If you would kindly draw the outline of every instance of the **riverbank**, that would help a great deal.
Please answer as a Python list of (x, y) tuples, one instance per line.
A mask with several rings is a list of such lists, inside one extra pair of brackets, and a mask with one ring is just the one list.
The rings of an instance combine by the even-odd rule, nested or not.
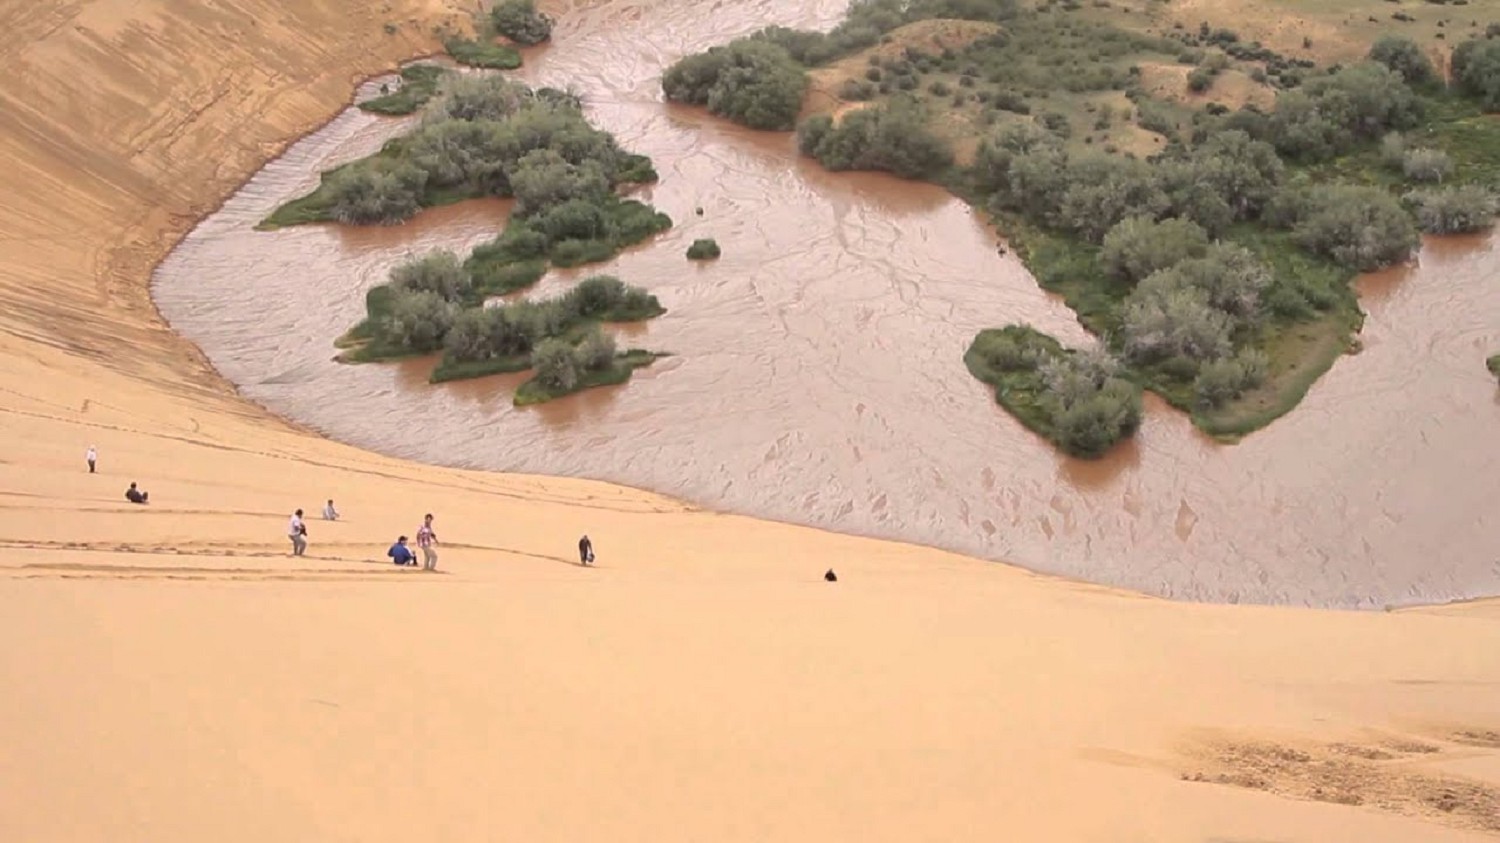
[[(1369, 614), (1175, 604), (1034, 575), (937, 551), (706, 512), (657, 495), (586, 481), (436, 468), (331, 442), (243, 400), (155, 315), (146, 294), (149, 267), (271, 155), (347, 103), (350, 67), (371, 74), (429, 46), (387, 34), (362, 5), (236, 0), (215, 7), (243, 27), (227, 43), (199, 5), (146, 0), (123, 12), (106, 3), (37, 3), (0, 30), (19, 83), (0, 94), (6, 113), (36, 115), (41, 124), (0, 124), (13, 164), (0, 178), (13, 200), (0, 207), (0, 360), (0, 487), (0, 630), (14, 643), (2, 657), (0, 834), (9, 839), (109, 839), (128, 827), (154, 840), (443, 839), (958, 839), (1011, 833), (1078, 842), (1136, 836), (1176, 843), (1212, 836), (1307, 841), (1473, 841), (1499, 777), (1487, 737), (1500, 723), (1493, 694), (1500, 625), (1495, 603)], [(1305, 800), (1288, 771), (1273, 767), (1256, 790), (1183, 780), (1249, 771), (1246, 742), (1320, 758), (1333, 740), (1367, 750), (1340, 782), (1370, 797), (1364, 807)], [(425, 510), (438, 513), (441, 574), (398, 572), (380, 560), (386, 542)], [(315, 510), (333, 495), (345, 519), (310, 523), (310, 556), (290, 560), (282, 534), (291, 505)], [(572, 566), (573, 541), (585, 530), (595, 539), (600, 568)], [(1423, 800), (1379, 800), (1462, 783), (1439, 811)], [(133, 52), (135, 32), (154, 29), (172, 53)], [(135, 508), (119, 496), (128, 479), (151, 491), (152, 504)], [(395, 3), (394, 20), (432, 14), (426, 3)], [(229, 70), (257, 82), (218, 91), (213, 80)], [(81, 456), (97, 444), (100, 473), (88, 474)], [(130, 73), (116, 58), (128, 55), (152, 72)]]

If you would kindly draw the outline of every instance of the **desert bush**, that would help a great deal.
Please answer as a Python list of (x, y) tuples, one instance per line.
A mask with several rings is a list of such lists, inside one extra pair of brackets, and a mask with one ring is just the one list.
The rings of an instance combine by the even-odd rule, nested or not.
[(568, 392), (577, 386), (579, 374), (573, 346), (563, 339), (549, 338), (538, 343), (532, 352), (530, 361), (537, 380), (544, 387), (554, 392)]
[(1124, 219), (1109, 230), (1103, 239), (1100, 261), (1107, 272), (1116, 278), (1133, 283), (1159, 270), (1173, 266), (1189, 258), (1202, 256), (1208, 248), (1208, 234), (1194, 222), (1174, 218), (1158, 222), (1149, 217), (1138, 216)]
[(1205, 67), (1197, 67), (1187, 74), (1187, 86), (1189, 90), (1195, 93), (1205, 92), (1211, 87), (1216, 74), (1212, 71)]
[(1190, 182), (1206, 186), (1229, 206), (1236, 220), (1250, 219), (1258, 215), (1283, 178), (1285, 168), (1274, 147), (1242, 130), (1227, 129), (1213, 134), (1202, 143), (1194, 147), (1187, 157), (1188, 175)]
[(580, 372), (589, 372), (600, 371), (607, 368), (613, 363), (617, 349), (616, 342), (612, 336), (602, 331), (598, 325), (592, 325), (574, 349), (575, 365)]
[(472, 290), (473, 282), (467, 269), (452, 251), (444, 249), (434, 251), (420, 257), (410, 259), (396, 266), (390, 273), (391, 284), (398, 290), (435, 293), (446, 301), (457, 302), (467, 297)]
[[(840, 86), (839, 95), (841, 99), (853, 101), (863, 101), (871, 99), (876, 95), (877, 89), (874, 83), (866, 80), (848, 79)], [(873, 69), (878, 73), (878, 69)]]
[(916, 101), (901, 96), (883, 105), (867, 107), (847, 114), (837, 123), (814, 118), (804, 122), (805, 128), (799, 131), (799, 148), (808, 152), (829, 170), (884, 170), (906, 178), (928, 177), (950, 166), (953, 160), (950, 148), (927, 128), (925, 111)]
[(994, 331), (981, 334), (975, 341), (974, 350), (986, 364), (1001, 372), (1027, 371), (1037, 369), (1044, 358), (1042, 351), (1033, 344), (1026, 341), (1025, 337), (1008, 331)]
[(1065, 175), (1062, 193), (1053, 221), (1061, 227), (1076, 232), (1092, 243), (1100, 243), (1107, 232), (1125, 218), (1133, 216), (1160, 217), (1170, 206), (1170, 200), (1164, 192), (1155, 168), (1143, 161), (1095, 153), (1070, 162)]
[(1452, 170), (1453, 166), (1451, 158), (1441, 150), (1419, 148), (1408, 150), (1403, 157), (1402, 170), (1408, 180), (1420, 182), (1441, 182)]
[(443, 91), (433, 109), (433, 119), (447, 118), (468, 121), (484, 120), (499, 121), (515, 113), (532, 98), (531, 91), (524, 85), (493, 75), (452, 74), (445, 81)]
[(683, 58), (667, 69), (662, 78), (663, 91), (669, 100), (707, 107), (709, 111), (755, 129), (784, 130), (793, 128), (807, 84), (806, 73), (783, 48), (767, 40), (747, 38)]
[(1411, 192), (1404, 198), (1414, 206), (1419, 226), (1423, 231), (1434, 234), (1450, 234), (1480, 231), (1493, 226), (1497, 208), (1496, 196), (1488, 189), (1477, 185), (1464, 185), (1442, 189), (1425, 189)]
[(415, 215), (420, 208), (420, 197), (426, 182), (426, 172), (409, 165), (378, 166), (355, 164), (338, 171), (328, 178), (329, 209), (334, 219), (343, 223), (361, 225), (376, 224), (387, 225), (403, 222)]
[(1411, 218), (1392, 195), (1377, 188), (1335, 185), (1324, 188), (1315, 196), (1309, 213), (1296, 225), (1295, 234), (1305, 248), (1327, 256), (1344, 266), (1361, 271), (1371, 271), (1406, 259), (1419, 244), (1416, 228)]
[(1208, 248), (1203, 256), (1182, 261), (1171, 268), (1175, 275), (1204, 294), (1210, 306), (1242, 322), (1248, 322), (1259, 310), (1262, 293), (1269, 288), (1274, 278), (1270, 269), (1245, 247), (1231, 243), (1216, 243)]
[(982, 140), (976, 149), (974, 161), (969, 171), (971, 181), (981, 193), (987, 195), (1008, 189), (1010, 168), (1015, 157), (1043, 148), (1055, 150), (1060, 148), (1060, 143), (1055, 136), (1031, 122), (1009, 124), (993, 135)]
[(1368, 54), (1369, 60), (1383, 65), (1401, 76), (1407, 84), (1415, 86), (1432, 84), (1438, 78), (1430, 61), (1413, 40), (1402, 36), (1387, 35), (1378, 39), (1371, 48)]
[(686, 255), (689, 260), (700, 260), (715, 259), (719, 257), (721, 253), (719, 245), (711, 238), (695, 239), (688, 249)]
[(1202, 365), (1193, 383), (1194, 393), (1199, 406), (1205, 409), (1218, 408), (1229, 401), (1239, 397), (1246, 391), (1255, 388), (1263, 382), (1269, 367), (1269, 357), (1258, 349), (1247, 349), (1234, 357), (1208, 361)]
[(1461, 44), (1454, 50), (1451, 61), (1451, 73), (1460, 91), (1479, 100), (1486, 111), (1500, 111), (1500, 38), (1488, 37), (1484, 39), (1471, 39)]
[(1411, 128), (1417, 124), (1420, 112), (1418, 100), (1399, 75), (1382, 64), (1363, 62), (1307, 81), (1299, 89), (1281, 93), (1269, 123), (1278, 149), (1284, 154), (1309, 160), (1319, 160), (1348, 149), (1359, 140), (1377, 137), (1389, 130)]
[(610, 194), (611, 185), (603, 166), (597, 160), (587, 160), (574, 164), (552, 149), (534, 149), (520, 158), (508, 173), (511, 190), (516, 200), (514, 215), (524, 218), (569, 201), (578, 200), (598, 205)]
[(1380, 143), (1379, 152), (1381, 164), (1388, 169), (1399, 171), (1403, 169), (1408, 149), (1405, 137), (1400, 132), (1390, 132), (1383, 136)]
[(599, 275), (586, 278), (565, 294), (561, 300), (564, 308), (574, 319), (587, 320), (602, 318), (622, 302), (629, 288), (616, 277)]
[(534, 45), (550, 39), (554, 21), (547, 15), (536, 11), (534, 0), (499, 0), (491, 10), (491, 22), (496, 32), (517, 43), (527, 45)]
[(1486, 365), (1491, 374), (1500, 380), (1500, 354), (1496, 354), (1487, 358)]
[(1157, 272), (1143, 280), (1127, 300), (1121, 314), (1123, 346), (1127, 359), (1137, 363), (1149, 363), (1176, 357), (1199, 362), (1224, 357), (1231, 349), (1232, 324), (1229, 316), (1211, 305), (1206, 294), (1175, 268)]
[(1050, 357), (1040, 364), (1039, 370), (1046, 388), (1042, 403), (1051, 416), (1055, 438), (1066, 451), (1083, 456), (1097, 456), (1138, 427), (1140, 419), (1140, 393), (1138, 387), (1115, 376), (1119, 365), (1102, 353), (1075, 352)]
[(426, 291), (398, 290), (391, 295), (389, 315), (377, 323), (375, 340), (380, 345), (410, 353), (425, 353), (439, 349), (456, 316), (457, 308), (437, 293)]

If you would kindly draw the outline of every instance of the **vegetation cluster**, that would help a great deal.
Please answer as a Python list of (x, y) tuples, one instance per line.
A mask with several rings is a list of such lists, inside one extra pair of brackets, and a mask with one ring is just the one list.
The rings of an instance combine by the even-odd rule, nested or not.
[[(387, 143), (378, 153), (325, 174), (319, 189), (280, 208), (264, 223), (271, 226), (330, 220), (351, 224), (388, 224), (403, 221), (424, 207), (485, 195), (515, 199), (508, 225), (495, 239), (474, 249), (465, 260), (448, 251), (438, 251), (396, 266), (387, 282), (366, 293), (366, 317), (338, 341), (344, 361), (363, 362), (444, 352), (432, 379), (444, 380), (526, 369), (545, 360), (549, 367), (524, 392), (527, 402), (590, 386), (624, 381), (632, 368), (649, 363), (657, 355), (638, 350), (617, 354), (610, 339), (598, 331), (599, 322), (646, 320), (664, 312), (655, 297), (606, 275), (586, 279), (559, 299), (487, 306), (487, 299), (526, 288), (544, 276), (548, 265), (566, 267), (606, 260), (623, 248), (670, 227), (672, 220), (649, 206), (617, 195), (619, 186), (656, 179), (650, 159), (621, 150), (612, 136), (587, 124), (577, 96), (551, 89), (533, 90), (499, 76), (440, 76), (441, 94), (430, 103), (418, 128)], [(577, 351), (564, 372), (556, 348)]]
[[(1405, 261), (1419, 245), (1419, 231), (1448, 234), (1491, 226), (1500, 182), (1500, 125), (1481, 112), (1500, 109), (1500, 26), (1454, 50), (1451, 88), (1416, 43), (1394, 35), (1375, 42), (1365, 60), (1321, 69), (1307, 59), (1288, 59), (1227, 29), (1181, 30), (1162, 35), (1121, 29), (1077, 3), (1043, 3), (1025, 11), (1010, 3), (967, 0), (944, 5), (943, 17), (1004, 22), (1003, 29), (952, 50), (871, 50), (862, 78), (846, 78), (839, 93), (868, 105), (804, 119), (796, 131), (799, 149), (831, 169), (877, 169), (940, 182), (993, 213), (1042, 286), (1061, 294), (1108, 352), (1071, 381), (1044, 363), (1075, 357), (1023, 325), (980, 334), (965, 360), (1013, 414), (1072, 453), (1089, 454), (1134, 430), (1119, 381), (1144, 385), (1193, 415), (1195, 423), (1215, 436), (1240, 436), (1287, 412), (1350, 343), (1363, 317), (1349, 283), (1354, 274)], [(752, 96), (758, 104), (777, 99), (775, 129), (795, 120), (810, 67), (827, 64), (887, 39), (898, 26), (935, 15), (928, 6), (867, 1), (854, 3), (845, 22), (828, 35), (773, 28), (679, 63), (663, 82), (669, 98), (708, 103), (713, 111), (744, 123), (751, 109), (738, 107), (747, 86), (768, 85), (770, 77), (739, 74), (734, 56), (753, 54), (787, 80)], [(1188, 92), (1210, 89), (1228, 74), (1274, 91), (1274, 107), (1205, 105), (1163, 92), (1146, 71), (1172, 65), (1193, 67), (1182, 83)], [(979, 135), (977, 147), (961, 161), (951, 144), (954, 120), (968, 121), (960, 136)], [(1088, 382), (1099, 394), (1081, 402), (1079, 384)]]

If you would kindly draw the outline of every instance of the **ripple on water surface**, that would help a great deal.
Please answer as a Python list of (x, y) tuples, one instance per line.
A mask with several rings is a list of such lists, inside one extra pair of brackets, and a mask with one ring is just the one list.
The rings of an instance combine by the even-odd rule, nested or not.
[[(440, 247), (462, 251), (493, 236), (509, 210), (503, 201), (472, 202), (425, 212), (407, 226), (371, 230), (320, 225), (257, 233), (251, 227), (277, 204), (311, 189), (323, 169), (369, 153), (404, 124), (351, 110), (297, 144), (190, 234), (158, 270), (155, 290), (162, 312), (251, 398), (341, 439), (401, 456), (454, 465), (592, 477), (660, 490), (716, 508), (945, 547), (1048, 571), (1179, 598), (1356, 606), (1444, 600), (1500, 591), (1500, 450), (1494, 446), (1500, 403), (1482, 358), (1500, 348), (1496, 241), (1480, 239), (1428, 245), (1418, 266), (1362, 279), (1365, 352), (1340, 360), (1294, 413), (1235, 447), (1208, 442), (1181, 416), (1148, 397), (1146, 421), (1136, 439), (1092, 464), (1061, 457), (999, 409), (963, 366), (961, 356), (976, 330), (1023, 320), (1076, 345), (1090, 341), (1061, 302), (1041, 290), (973, 212), (937, 188), (870, 174), (831, 174), (797, 157), (788, 135), (747, 132), (659, 101), (659, 71), (678, 56), (767, 25), (828, 26), (842, 12), (842, 0), (815, 3), (585, 4), (562, 15), (553, 46), (528, 52), (525, 75), (536, 84), (571, 85), (585, 94), (593, 120), (654, 160), (663, 179), (641, 196), (672, 216), (677, 228), (610, 263), (548, 276), (533, 292), (550, 295), (585, 274), (609, 272), (655, 292), (671, 312), (644, 326), (621, 328), (632, 344), (677, 352), (624, 385), (518, 411), (509, 402), (520, 375), (429, 387), (430, 361), (350, 367), (333, 363), (331, 340), (361, 318), (364, 292), (405, 256)], [(708, 235), (721, 242), (724, 258), (703, 267), (684, 260), (687, 243)]]

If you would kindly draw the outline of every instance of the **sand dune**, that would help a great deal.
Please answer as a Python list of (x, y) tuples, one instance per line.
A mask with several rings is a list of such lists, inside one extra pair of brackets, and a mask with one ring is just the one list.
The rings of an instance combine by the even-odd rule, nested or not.
[[(0, 839), (9, 840), (1244, 840), (1335, 841), (1485, 840), (1500, 834), (1500, 608), (1489, 602), (1370, 615), (1176, 604), (1051, 579), (935, 551), (708, 513), (650, 494), (596, 483), (429, 468), (331, 443), (243, 402), (155, 317), (145, 284), (150, 268), (185, 230), (270, 155), (346, 103), (354, 80), (424, 49), (439, 3), (264, 0), (41, 0), (0, 9), (0, 50), (9, 84), (0, 89), (0, 362)], [(445, 543), (439, 575), (399, 571), (379, 561), (385, 543), (432, 510)], [(347, 515), (336, 525), (311, 520), (309, 557), (288, 559), (282, 527), (292, 506), (314, 509), (331, 495)], [(600, 568), (572, 565), (572, 543), (583, 530), (596, 537)], [(120, 495), (130, 479), (151, 491), (152, 505), (132, 507)], [(100, 474), (82, 466), (89, 443), (100, 447)]]

